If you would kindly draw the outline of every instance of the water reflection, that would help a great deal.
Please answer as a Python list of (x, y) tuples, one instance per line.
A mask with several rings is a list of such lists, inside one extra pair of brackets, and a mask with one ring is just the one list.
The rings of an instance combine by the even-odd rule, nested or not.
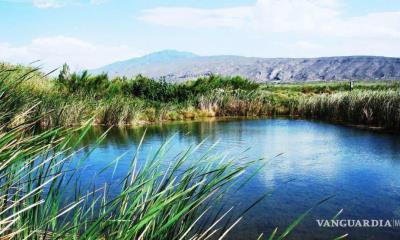
[[(230, 196), (228, 205), (239, 205), (238, 211), (267, 191), (273, 190), (273, 194), (247, 214), (244, 222), (230, 235), (234, 239), (255, 239), (261, 231), (268, 234), (276, 227), (283, 229), (302, 213), (322, 199), (333, 194), (334, 198), (314, 210), (306, 220), (301, 223), (292, 235), (292, 239), (328, 239), (346, 233), (351, 233), (351, 239), (392, 239), (400, 236), (400, 231), (396, 229), (330, 229), (318, 228), (315, 218), (332, 218), (340, 209), (344, 209), (342, 217), (359, 219), (378, 218), (388, 219), (399, 218), (400, 182), (400, 138), (395, 135), (379, 133), (322, 123), (299, 120), (271, 119), (267, 120), (240, 120), (188, 122), (148, 126), (141, 153), (143, 159), (150, 154), (169, 138), (174, 135), (171, 145), (171, 156), (189, 147), (206, 141), (199, 152), (207, 150), (214, 142), (219, 141), (215, 151), (236, 155), (250, 148), (245, 154), (250, 160), (262, 157), (269, 161), (268, 165), (244, 188), (235, 195)], [(134, 152), (146, 128), (112, 128), (105, 139), (93, 153), (87, 162), (86, 171), (88, 178), (100, 183), (107, 181), (118, 181), (124, 174), (129, 165), (131, 154), (122, 159), (118, 166), (114, 179), (110, 179), (111, 174), (93, 177), (97, 171), (107, 165), (114, 159), (127, 151)], [(90, 145), (107, 129), (99, 127), (92, 129), (84, 140), (84, 145)], [(280, 153), (284, 154), (274, 158)]]

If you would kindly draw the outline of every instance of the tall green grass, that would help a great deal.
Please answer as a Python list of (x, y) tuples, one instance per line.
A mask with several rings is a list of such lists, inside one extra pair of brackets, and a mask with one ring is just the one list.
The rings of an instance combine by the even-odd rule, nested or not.
[(296, 105), (296, 100), (289, 97), (281, 97), (269, 92), (257, 90), (253, 91), (247, 91), (239, 89), (230, 91), (219, 89), (206, 95), (202, 95), (198, 100), (198, 107), (201, 111), (209, 113), (212, 116), (266, 116), (285, 115), (289, 115), (293, 112)]
[[(5, 239), (187, 239), (196, 236), (202, 239), (211, 235), (220, 235), (225, 233), (214, 229), (199, 229), (197, 224), (204, 217), (203, 212), (208, 210), (206, 203), (218, 199), (227, 185), (231, 184), (250, 164), (235, 165), (232, 161), (220, 162), (220, 156), (204, 156), (194, 163), (189, 162), (195, 149), (189, 149), (176, 157), (168, 168), (160, 166), (164, 163), (167, 144), (162, 147), (142, 165), (138, 163), (138, 149), (124, 179), (120, 184), (99, 186), (88, 188), (79, 187), (79, 170), (71, 166), (74, 146), (78, 143), (69, 130), (51, 130), (33, 135), (27, 132), (25, 127), (22, 126), (0, 134), (0, 173), (1, 177), (0, 194), (0, 238)], [(118, 188), (118, 194), (114, 196), (108, 193), (110, 188)]]
[[(182, 83), (168, 83), (163, 80), (154, 80), (140, 75), (132, 78), (119, 78), (109, 79), (106, 74), (91, 76), (88, 72), (76, 73), (70, 73), (68, 67), (64, 66), (58, 77), (53, 78), (40, 73), (38, 69), (2, 64), (0, 68), (0, 80), (19, 86), (12, 93), (15, 100), (12, 104), (16, 110), (13, 115), (8, 114), (9, 124), (13, 126), (30, 119), (40, 119), (36, 124), (42, 127), (63, 126), (79, 126), (94, 116), (94, 124), (109, 125), (135, 125), (155, 122), (224, 116), (292, 116), (345, 122), (353, 124), (363, 124), (380, 126), (395, 130), (399, 129), (399, 119), (397, 111), (398, 99), (397, 92), (400, 86), (398, 82), (355, 82), (352, 92), (348, 82), (326, 83), (286, 84), (260, 84), (238, 77), (231, 77), (211, 76)], [(30, 110), (33, 102), (37, 103), (38, 107)]]
[[(249, 94), (255, 96), (254, 92), (260, 85), (239, 77), (229, 77), (212, 76), (183, 83), (168, 83), (163, 80), (150, 79), (140, 75), (131, 79), (123, 78), (110, 79), (104, 74), (93, 76), (86, 72), (78, 73), (70, 73), (68, 67), (64, 66), (59, 75), (54, 79), (46, 77), (35, 69), (18, 66), (3, 65), (0, 69), (0, 76), (11, 82), (20, 77), (28, 75), (29, 79), (19, 85), (15, 92), (20, 100), (19, 108), (21, 113), (28, 109), (33, 98), (40, 101), (39, 107), (30, 112), (29, 117), (42, 116), (39, 124), (43, 127), (80, 125), (93, 116), (95, 124), (114, 125), (133, 125), (148, 122), (189, 119), (212, 116), (222, 116), (230, 114), (242, 114), (246, 115), (263, 114), (254, 109), (260, 101), (248, 104), (255, 107), (245, 106), (245, 101), (251, 98)], [(224, 98), (230, 101), (223, 101), (223, 111), (211, 112), (201, 107), (199, 102), (211, 93), (215, 93), (218, 98), (218, 91), (226, 91)], [(240, 104), (234, 107), (235, 97)], [(242, 107), (251, 109), (240, 109)], [(245, 100), (242, 96), (246, 96)]]
[(298, 110), (299, 114), (306, 117), (313, 118), (357, 124), (361, 124), (385, 127), (389, 129), (398, 130), (400, 129), (400, 92), (397, 90), (380, 90), (374, 91), (368, 90), (364, 91), (360, 90), (355, 90), (357, 91), (334, 93), (336, 94), (324, 94), (307, 97), (302, 98), (299, 103)]

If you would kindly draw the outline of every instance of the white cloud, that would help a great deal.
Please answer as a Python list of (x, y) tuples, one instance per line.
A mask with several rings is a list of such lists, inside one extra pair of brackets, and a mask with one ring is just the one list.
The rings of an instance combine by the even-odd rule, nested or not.
[(53, 37), (46, 37), (33, 39), (29, 44), (22, 46), (13, 46), (7, 43), (0, 43), (0, 51), (1, 61), (26, 64), (39, 59), (45, 70), (51, 70), (60, 66), (66, 62), (70, 65), (73, 70), (90, 69), (99, 67), (112, 62), (129, 58), (136, 56), (135, 52), (127, 46), (110, 46), (90, 43), (76, 38), (61, 36), (55, 36)]
[(202, 28), (216, 32), (221, 28), (230, 28), (231, 38), (237, 37), (237, 48), (230, 51), (247, 48), (250, 52), (254, 52), (254, 48), (258, 48), (257, 53), (273, 57), (307, 57), (337, 55), (377, 55), (400, 56), (400, 11), (386, 12), (372, 12), (358, 16), (352, 16), (346, 15), (346, 1), (342, 0), (258, 0), (253, 5), (225, 8), (210, 9), (170, 7), (155, 8), (142, 11), (139, 19), (151, 23), (166, 26), (190, 29), (200, 32)]
[(102, 4), (108, 1), (109, 0), (90, 0), (90, 3), (94, 5), (97, 5)]
[(325, 31), (327, 25), (329, 25), (339, 14), (335, 7), (329, 7), (316, 1), (310, 0), (295, 0), (297, 1), (289, 0), (259, 0), (253, 9), (253, 18), (251, 23), (248, 23), (253, 27), (254, 27), (259, 31), (266, 32), (283, 33), (287, 32), (296, 33), (311, 33)]
[(354, 39), (349, 38), (349, 39), (339, 41), (335, 41), (335, 43), (323, 44), (316, 42), (308, 41), (286, 42), (271, 42), (275, 49), (273, 57), (279, 56), (282, 57), (296, 57), (300, 58), (305, 57), (338, 56), (355, 55), (364, 55), (383, 56), (396, 57), (400, 56), (400, 46), (397, 39), (364, 40)]
[(302, 35), (345, 37), (381, 37), (379, 38), (391, 37), (400, 38), (400, 12), (387, 12), (371, 13), (367, 15), (355, 17), (345, 17), (342, 11), (342, 0), (258, 0), (255, 5), (230, 8), (208, 9), (190, 8), (168, 7), (149, 9), (143, 11), (139, 19), (149, 22), (166, 26), (184, 27), (188, 28), (207, 27), (211, 28), (220, 27), (237, 27), (249, 29), (260, 34), (281, 33), (286, 33)]
[(157, 8), (144, 10), (142, 15), (138, 18), (145, 21), (161, 25), (167, 26), (188, 27), (192, 28), (201, 27), (242, 27), (249, 21), (252, 16), (252, 8), (250, 7), (222, 8), (224, 9), (200, 9), (185, 7), (168, 8), (164, 7)]
[(348, 37), (360, 37), (395, 38), (400, 39), (400, 12), (379, 12), (377, 13), (371, 13), (367, 15), (356, 17), (354, 17), (343, 20), (338, 24), (337, 29), (342, 31), (338, 31), (339, 34)]
[(38, 8), (58, 8), (64, 6), (64, 3), (62, 1), (58, 0), (33, 0), (32, 2), (33, 6), (37, 7)]
[(2, 0), (7, 2), (16, 3), (21, 3), (30, 4), (35, 7), (38, 8), (46, 9), (55, 8), (60, 8), (69, 5), (81, 5), (83, 4), (100, 5), (110, 0), (84, 0), (86, 1), (80, 0)]

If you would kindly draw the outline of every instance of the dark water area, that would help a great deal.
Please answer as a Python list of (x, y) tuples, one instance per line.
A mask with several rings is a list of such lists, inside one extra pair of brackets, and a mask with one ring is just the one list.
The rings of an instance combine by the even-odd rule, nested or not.
[[(268, 164), (238, 192), (229, 196), (225, 206), (239, 205), (238, 210), (247, 206), (267, 192), (272, 193), (248, 212), (241, 223), (229, 234), (229, 239), (256, 239), (261, 232), (268, 236), (277, 226), (281, 232), (303, 213), (325, 198), (333, 195), (334, 197), (313, 209), (291, 234), (289, 239), (331, 239), (347, 233), (350, 239), (400, 239), (400, 227), (342, 227), (326, 228), (318, 226), (317, 219), (330, 219), (343, 209), (339, 219), (368, 220), (376, 219), (391, 220), (400, 218), (400, 135), (374, 132), (325, 123), (300, 120), (276, 119), (208, 121), (177, 123), (149, 126), (139, 156), (139, 164), (160, 147), (162, 143), (173, 136), (165, 166), (173, 156), (189, 147), (205, 141), (199, 150), (199, 154), (208, 150), (215, 142), (219, 142), (213, 151), (234, 156), (240, 161), (264, 158)], [(146, 128), (112, 128), (106, 138), (93, 152), (84, 163), (84, 173), (81, 177), (82, 183), (95, 181), (97, 185), (105, 182), (118, 184), (125, 175), (130, 165), (132, 156)], [(89, 133), (84, 142), (86, 145), (93, 146), (96, 140), (106, 129), (95, 127)], [(128, 153), (118, 163), (116, 168), (112, 168), (101, 174), (95, 174), (124, 153)]]

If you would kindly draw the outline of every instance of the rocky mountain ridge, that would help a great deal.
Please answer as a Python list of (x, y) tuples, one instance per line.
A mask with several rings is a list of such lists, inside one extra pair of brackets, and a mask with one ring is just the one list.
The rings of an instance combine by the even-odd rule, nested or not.
[(157, 79), (164, 78), (168, 81), (179, 82), (213, 74), (228, 76), (242, 76), (258, 82), (294, 82), (317, 81), (372, 80), (400, 80), (400, 58), (396, 58), (373, 56), (355, 56), (333, 57), (311, 58), (264, 58), (233, 56), (199, 56), (192, 53), (169, 50), (155, 53), (141, 57), (115, 63), (91, 71), (91, 73), (96, 73), (107, 72), (111, 77), (120, 76), (125, 76), (130, 77), (140, 74)]

